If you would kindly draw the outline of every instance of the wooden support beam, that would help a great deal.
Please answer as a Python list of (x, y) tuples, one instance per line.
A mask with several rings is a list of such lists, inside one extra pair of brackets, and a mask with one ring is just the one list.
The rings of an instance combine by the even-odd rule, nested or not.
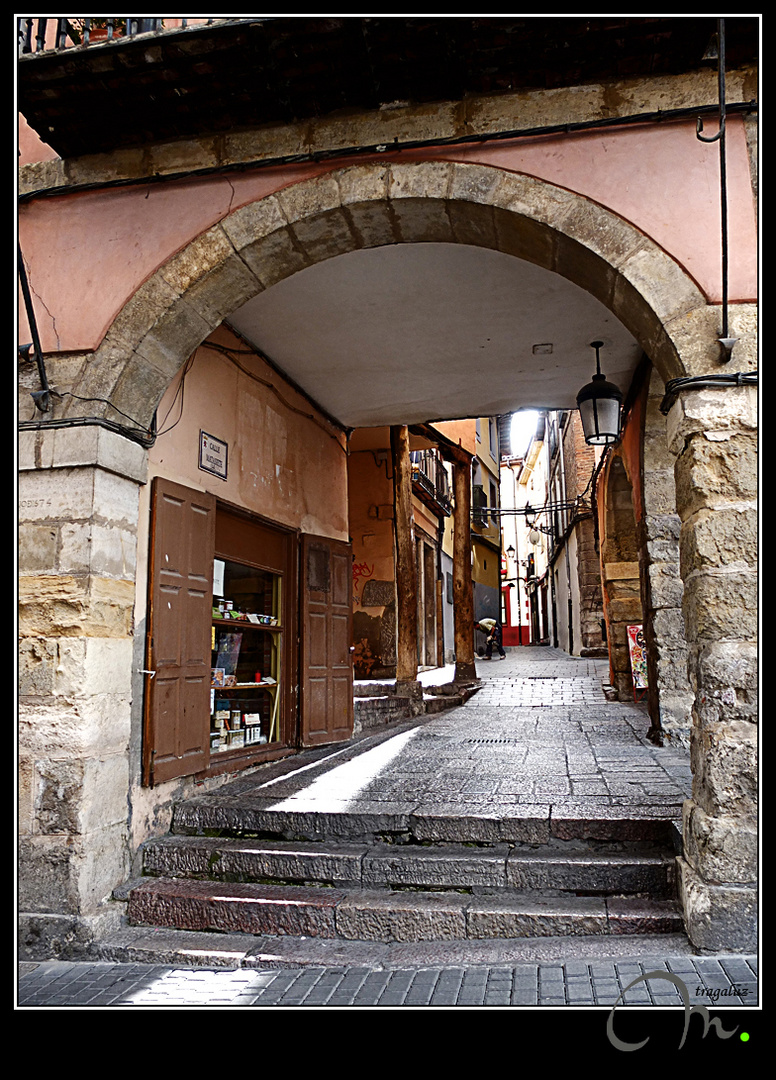
[(471, 498), (471, 470), (470, 461), (455, 460), (453, 465), (454, 493), (453, 584), (455, 653), (456, 657), (455, 674), (456, 681), (468, 681), (476, 679), (474, 655), (474, 611), (471, 554), (471, 533), (470, 520)]
[(416, 557), (413, 532), (412, 499), (412, 480), (409, 444), (409, 432), (407, 426), (391, 426), (391, 442), (394, 482), (394, 533), (395, 537), (397, 602), (396, 625), (397, 691), (412, 684), (417, 686), (418, 648), (418, 594)]

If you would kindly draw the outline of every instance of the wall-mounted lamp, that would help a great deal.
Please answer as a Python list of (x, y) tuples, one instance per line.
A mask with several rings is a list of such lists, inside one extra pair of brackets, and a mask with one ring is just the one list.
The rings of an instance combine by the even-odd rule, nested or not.
[(599, 350), (603, 345), (603, 341), (595, 341), (589, 344), (596, 352), (597, 373), (592, 377), (592, 381), (583, 387), (577, 395), (577, 404), (580, 414), (586, 443), (590, 445), (606, 445), (616, 442), (620, 433), (620, 413), (622, 401), (622, 393), (616, 385), (607, 381), (605, 376), (601, 374)]

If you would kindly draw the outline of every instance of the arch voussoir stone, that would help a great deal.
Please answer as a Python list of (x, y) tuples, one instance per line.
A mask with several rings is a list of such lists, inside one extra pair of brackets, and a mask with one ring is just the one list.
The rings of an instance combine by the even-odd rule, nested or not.
[(323, 261), (329, 258), (356, 250), (361, 246), (358, 235), (353, 228), (351, 220), (342, 208), (338, 207), (309, 219), (302, 219), (289, 227), (298, 248), (303, 252), (310, 265)]
[(221, 222), (221, 226), (236, 252), (242, 253), (244, 249), (284, 227), (288, 224), (277, 196), (273, 194), (239, 208), (231, 213)]
[(349, 167), (338, 172), (336, 177), (339, 188), (342, 211), (349, 222), (358, 247), (369, 248), (401, 242), (401, 237), (396, 227), (388, 194), (390, 167), (386, 165), (359, 165)]
[(200, 316), (187, 300), (180, 297), (160, 321), (154, 325), (137, 346), (135, 353), (163, 373), (167, 373), (169, 382), (181, 366), (181, 358), (187, 357), (209, 334), (217, 323), (213, 324)]
[(453, 162), (443, 161), (425, 162), (420, 168), (417, 163), (391, 163), (388, 179), (388, 198), (393, 201), (408, 199), (439, 200), (446, 201), (449, 197), (449, 192), (454, 166)]
[(184, 248), (169, 259), (161, 269), (162, 278), (169, 283), (178, 296), (182, 296), (215, 269), (224, 264), (234, 252), (234, 247), (222, 226), (218, 224), (208, 229), (196, 237)]

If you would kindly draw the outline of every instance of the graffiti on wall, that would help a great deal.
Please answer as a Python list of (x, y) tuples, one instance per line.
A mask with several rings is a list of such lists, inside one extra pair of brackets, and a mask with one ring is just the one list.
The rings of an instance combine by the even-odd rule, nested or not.
[(364, 562), (357, 563), (354, 559), (353, 566), (353, 605), (357, 607), (360, 603), (360, 592), (363, 584), (374, 575), (374, 564), (370, 567), (368, 563)]

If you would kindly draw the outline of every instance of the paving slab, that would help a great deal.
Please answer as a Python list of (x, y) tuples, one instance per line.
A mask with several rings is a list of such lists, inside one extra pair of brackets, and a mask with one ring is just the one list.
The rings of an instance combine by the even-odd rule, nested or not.
[(694, 1005), (738, 1007), (733, 1017), (723, 1007), (720, 1020), (727, 1030), (757, 1031), (758, 1012), (757, 961), (755, 957), (720, 958), (722, 971), (726, 958), (746, 967), (750, 981), (727, 978), (713, 982), (698, 958), (644, 954), (612, 956), (608, 961), (502, 961), (490, 957), (485, 963), (472, 965), (468, 960), (441, 955), (430, 962), (399, 967), (318, 963), (300, 967), (254, 968), (225, 968), (145, 963), (43, 961), (20, 964), (16, 1009), (87, 1008), (157, 1009), (258, 1007), (303, 1008), (481, 1008), (530, 1007), (613, 1009), (616, 1004), (658, 1008), (675, 1007), (681, 1021), (685, 1007), (680, 988), (660, 974), (675, 974), (677, 968)]

